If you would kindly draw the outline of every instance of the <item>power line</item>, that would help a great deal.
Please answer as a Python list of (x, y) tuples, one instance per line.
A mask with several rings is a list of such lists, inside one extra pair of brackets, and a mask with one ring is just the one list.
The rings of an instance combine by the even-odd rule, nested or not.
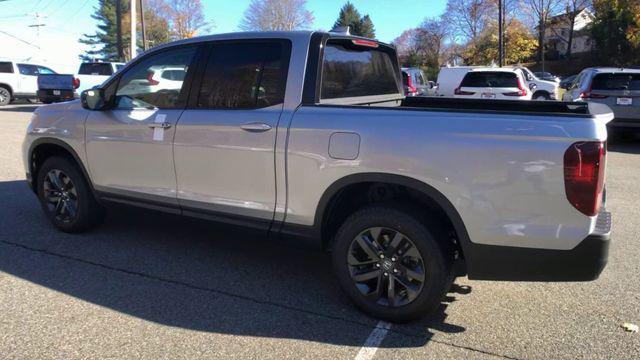
[(4, 34), (19, 41), (29, 45), (37, 48), (40, 49), (40, 47), (39, 46), (22, 39), (9, 33), (2, 30), (0, 30), (0, 33)]

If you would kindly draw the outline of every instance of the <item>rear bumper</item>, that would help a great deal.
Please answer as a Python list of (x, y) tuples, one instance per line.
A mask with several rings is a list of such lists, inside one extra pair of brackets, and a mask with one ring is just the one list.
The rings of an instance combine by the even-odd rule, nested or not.
[(631, 119), (617, 118), (607, 124), (607, 126), (614, 127), (619, 127), (636, 128), (640, 128), (640, 118), (636, 119)]
[(60, 95), (54, 95), (52, 90), (37, 90), (37, 97), (39, 101), (45, 102), (50, 101), (48, 102), (53, 102), (73, 100), (75, 97), (75, 91), (71, 90), (60, 90)]
[(558, 250), (525, 248), (472, 244), (471, 249), (470, 260), (467, 265), (469, 279), (487, 280), (560, 282), (561, 281), (588, 281), (597, 279), (607, 263), (611, 229), (611, 214), (603, 210), (598, 216), (595, 230), (572, 250)]

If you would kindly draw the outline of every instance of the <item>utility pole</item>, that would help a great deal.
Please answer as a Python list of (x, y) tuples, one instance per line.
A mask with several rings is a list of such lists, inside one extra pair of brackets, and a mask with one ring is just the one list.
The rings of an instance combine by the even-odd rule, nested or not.
[(122, 7), (121, 0), (116, 0), (116, 34), (117, 32), (116, 41), (117, 51), (118, 57), (118, 61), (124, 61), (124, 53), (122, 37)]
[(141, 21), (142, 39), (143, 51), (147, 51), (146, 32), (144, 14), (144, 0), (140, 0), (140, 13)]
[(137, 20), (136, 9), (136, 0), (132, 0), (131, 2), (130, 0), (131, 8), (130, 12), (131, 14), (131, 59), (134, 59), (136, 57), (137, 53), (136, 24)]
[(499, 66), (502, 67), (504, 66), (504, 18), (504, 7), (503, 0), (499, 0), (498, 3), (499, 31)]
[(545, 72), (545, 31), (546, 14), (544, 6), (544, 0), (540, 0), (541, 2), (541, 22), (540, 26), (541, 32), (541, 47), (540, 51), (541, 55), (541, 62), (542, 72)]
[(37, 45), (39, 49), (40, 47), (40, 28), (44, 26), (46, 26), (46, 24), (42, 23), (40, 19), (42, 18), (46, 18), (46, 16), (42, 16), (40, 13), (36, 12), (34, 14), (35, 20), (35, 24), (29, 25), (27, 26), (30, 27), (35, 27), (37, 30)]

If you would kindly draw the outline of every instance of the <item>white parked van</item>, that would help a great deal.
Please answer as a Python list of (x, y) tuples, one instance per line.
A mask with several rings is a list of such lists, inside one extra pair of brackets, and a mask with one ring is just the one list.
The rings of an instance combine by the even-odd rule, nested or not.
[(456, 67), (454, 68), (442, 68), (439, 77), (439, 95), (461, 98), (495, 99), (500, 100), (531, 100), (533, 92), (528, 88), (523, 72), (517, 68), (509, 67)]

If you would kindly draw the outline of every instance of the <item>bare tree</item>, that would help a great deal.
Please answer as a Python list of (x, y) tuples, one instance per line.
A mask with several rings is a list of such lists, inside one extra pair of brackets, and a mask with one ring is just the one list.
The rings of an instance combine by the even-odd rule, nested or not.
[(308, 28), (312, 25), (314, 18), (312, 13), (306, 9), (306, 0), (253, 0), (245, 12), (244, 17), (240, 25), (240, 29), (247, 31), (262, 31), (285, 30), (292, 30)]
[(445, 22), (449, 23), (452, 27), (454, 35), (464, 41), (475, 41), (481, 33), (485, 26), (490, 16), (497, 12), (495, 5), (496, 1), (478, 0), (448, 0), (446, 11), (444, 16)]
[(561, 4), (562, 0), (524, 0), (524, 8), (528, 10), (528, 14), (533, 22), (537, 26), (538, 38), (538, 55), (541, 62), (544, 62), (545, 33), (547, 25), (552, 14), (558, 10)]
[(417, 51), (425, 60), (427, 66), (439, 66), (441, 56), (445, 41), (450, 34), (450, 27), (448, 26), (446, 21), (441, 18), (426, 18), (416, 30), (414, 43)]
[(200, 31), (207, 30), (211, 24), (206, 21), (202, 9), (202, 4), (200, 0), (163, 0), (163, 4), (162, 6), (165, 11), (166, 19), (168, 20), (173, 38), (178, 39), (189, 38), (195, 36)]

